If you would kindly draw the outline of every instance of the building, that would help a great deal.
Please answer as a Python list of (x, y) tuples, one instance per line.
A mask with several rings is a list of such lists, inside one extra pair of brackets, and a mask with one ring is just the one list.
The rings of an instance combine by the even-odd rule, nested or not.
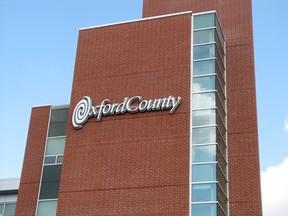
[(80, 29), (70, 106), (45, 106), (33, 107), (31, 117), (24, 161), (15, 215), (34, 215), (43, 216), (64, 215), (167, 215), (220, 216), (224, 215), (237, 216), (249, 215), (262, 216), (255, 88), (251, 2), (251, 0), (238, 1), (218, 0), (201, 1), (195, 0), (144, 0), (143, 19), (121, 23)]
[(0, 216), (9, 216), (14, 215), (16, 206), (17, 197), (20, 180), (21, 179), (1, 179), (0, 182)]

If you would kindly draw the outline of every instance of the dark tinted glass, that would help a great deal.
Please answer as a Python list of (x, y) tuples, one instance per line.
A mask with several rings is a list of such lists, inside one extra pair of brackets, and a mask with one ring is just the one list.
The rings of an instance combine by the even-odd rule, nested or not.
[(62, 165), (54, 165), (52, 166), (44, 166), (43, 174), (42, 178), (40, 194), (40, 199), (51, 199), (58, 198), (58, 194), (60, 181)]
[(63, 108), (61, 109), (52, 109), (51, 113), (51, 117), (50, 122), (60, 122), (67, 121), (68, 115), (68, 113), (69, 109), (67, 108)]
[(48, 157), (45, 157), (44, 164), (54, 164), (56, 159), (56, 156), (52, 156)]
[(66, 134), (66, 132), (67, 122), (59, 122), (55, 123), (50, 123), (48, 137), (63, 136), (67, 135)]
[(52, 109), (51, 113), (49, 129), (48, 137), (60, 136), (64, 136), (66, 135), (66, 131), (68, 114), (69, 109), (67, 108), (64, 108), (60, 109)]
[(57, 163), (63, 163), (63, 156), (58, 156), (57, 159)]

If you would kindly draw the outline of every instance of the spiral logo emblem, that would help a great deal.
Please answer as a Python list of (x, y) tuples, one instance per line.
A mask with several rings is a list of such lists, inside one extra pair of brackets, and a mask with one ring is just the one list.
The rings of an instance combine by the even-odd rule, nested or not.
[(89, 97), (88, 96), (84, 96), (82, 100), (79, 101), (75, 108), (73, 112), (72, 119), (73, 128), (78, 129), (82, 128), (83, 124), (87, 121), (89, 117), (89, 113), (92, 106), (92, 99)]

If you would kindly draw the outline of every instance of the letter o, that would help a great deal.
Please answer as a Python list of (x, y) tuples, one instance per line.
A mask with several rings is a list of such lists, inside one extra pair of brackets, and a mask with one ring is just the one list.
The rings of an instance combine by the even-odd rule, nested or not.
[(148, 101), (146, 100), (142, 100), (139, 105), (139, 111), (142, 112), (146, 111), (147, 109)]
[(110, 114), (111, 106), (111, 104), (107, 104), (103, 107), (103, 111), (102, 111), (104, 116), (106, 116)]

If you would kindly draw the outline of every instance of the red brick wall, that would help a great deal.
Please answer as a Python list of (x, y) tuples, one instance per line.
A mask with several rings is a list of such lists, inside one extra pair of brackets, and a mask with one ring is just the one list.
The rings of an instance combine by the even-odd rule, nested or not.
[[(187, 215), (189, 206), (189, 128), (190, 56), (191, 14), (184, 15), (91, 29), (80, 31), (78, 45), (73, 86), (67, 132), (64, 162), (63, 164), (57, 215), (81, 216), (90, 215)], [(151, 99), (172, 96), (183, 96), (182, 103), (175, 113), (170, 115), (168, 111), (151, 112), (103, 117), (100, 123), (91, 118), (79, 131), (72, 128), (71, 119), (73, 108), (84, 95), (91, 96), (95, 105), (100, 104), (104, 98), (110, 99), (112, 103), (122, 102), (124, 98), (139, 95), (146, 99)]]
[(230, 216), (255, 216), (262, 215), (260, 181), (259, 157), (257, 123), (254, 65), (253, 37), (252, 22), (252, 8), (251, 0), (182, 0), (144, 0), (143, 13), (143, 17), (153, 16), (191, 10), (195, 13), (213, 10), (217, 11), (226, 40), (227, 68), (227, 103), (229, 159), (229, 175), (230, 207)]
[(42, 107), (36, 107), (32, 109), (28, 134), (25, 153), (24, 160), (21, 177), (16, 209), (15, 216), (35, 216), (40, 180), (41, 176), (43, 159), (45, 147), (48, 124), (50, 112), (50, 106), (44, 106)]

